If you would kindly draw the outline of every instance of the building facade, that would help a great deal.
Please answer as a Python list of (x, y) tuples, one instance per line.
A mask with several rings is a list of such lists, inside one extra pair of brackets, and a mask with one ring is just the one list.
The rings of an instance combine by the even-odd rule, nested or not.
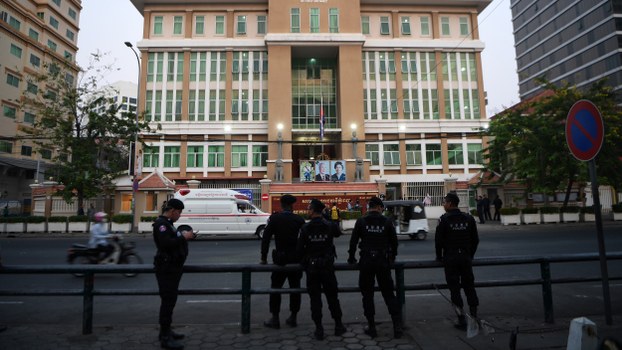
[(36, 181), (41, 182), (46, 169), (55, 152), (53, 148), (38, 150), (30, 139), (19, 136), (22, 129), (32, 127), (37, 116), (29, 111), (20, 108), (21, 98), (25, 92), (36, 94), (40, 87), (30, 79), (30, 74), (46, 69), (49, 63), (64, 61), (69, 63), (69, 68), (74, 68), (74, 76), (67, 79), (75, 79), (79, 68), (74, 64), (77, 47), (81, 6), (81, 0), (0, 0), (0, 70), (2, 77), (0, 83), (0, 100), (2, 111), (0, 118), (0, 192), (3, 200), (8, 201), (12, 204), (19, 203), (20, 208), (14, 207), (11, 213), (29, 212), (31, 193), (30, 185)]
[(511, 5), (519, 83), (519, 93), (522, 101), (543, 92), (537, 79), (543, 77), (556, 84), (567, 82), (580, 88), (584, 88), (601, 79), (606, 78), (611, 86), (618, 90), (622, 87), (622, 64), (619, 51), (622, 46), (620, 31), (622, 27), (619, 18), (622, 13), (622, 0), (563, 1), (559, 0), (544, 1), (524, 0), (512, 0)]
[(145, 144), (140, 153), (143, 174), (159, 171), (180, 185), (190, 180), (200, 181), (202, 187), (258, 188), (260, 179), (295, 185), (302, 192), (318, 184), (315, 176), (323, 160), (331, 176), (341, 166), (344, 176), (326, 179), (338, 190), (340, 182), (363, 182), (386, 181), (387, 198), (418, 198), (433, 190), (440, 204), (445, 179), (452, 178), (463, 184), (481, 170), (483, 141), (476, 129), (486, 125), (481, 57), (484, 46), (477, 31), (477, 16), (491, 0), (406, 0), (392, 1), (370, 0), (273, 0), (164, 2), (155, 0), (130, 0), (144, 17), (143, 39), (136, 45), (140, 50), (141, 68), (139, 112), (145, 112), (145, 118), (162, 129), (141, 136)]

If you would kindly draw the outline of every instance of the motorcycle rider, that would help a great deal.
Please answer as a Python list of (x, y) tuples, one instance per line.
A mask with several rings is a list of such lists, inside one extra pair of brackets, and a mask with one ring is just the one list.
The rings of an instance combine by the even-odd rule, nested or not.
[(106, 220), (107, 216), (106, 212), (98, 212), (94, 214), (94, 224), (91, 225), (90, 232), (90, 239), (88, 244), (89, 248), (96, 249), (103, 253), (103, 256), (98, 257), (101, 262), (113, 253), (114, 247), (107, 241), (111, 236), (108, 231)]

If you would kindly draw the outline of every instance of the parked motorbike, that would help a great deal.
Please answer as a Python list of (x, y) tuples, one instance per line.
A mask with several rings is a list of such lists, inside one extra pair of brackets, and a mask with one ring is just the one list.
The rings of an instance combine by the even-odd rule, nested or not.
[[(97, 248), (89, 248), (88, 245), (74, 243), (68, 250), (67, 260), (69, 264), (143, 264), (143, 259), (139, 256), (135, 250), (135, 243), (123, 241), (122, 236), (117, 234), (109, 242), (113, 247), (113, 251), (107, 256), (103, 256), (106, 254)], [(137, 275), (137, 273), (130, 272), (123, 274), (127, 277), (133, 277)], [(80, 273), (73, 273), (77, 276), (84, 276)]]

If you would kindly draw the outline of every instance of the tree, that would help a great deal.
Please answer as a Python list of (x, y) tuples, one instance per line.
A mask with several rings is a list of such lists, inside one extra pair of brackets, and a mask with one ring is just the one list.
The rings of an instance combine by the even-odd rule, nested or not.
[(573, 104), (581, 99), (588, 99), (598, 107), (604, 120), (605, 128), (605, 141), (596, 161), (600, 183), (609, 184), (619, 189), (622, 182), (622, 118), (622, 111), (616, 103), (614, 90), (602, 81), (592, 84), (587, 90), (583, 91), (567, 84), (559, 87), (542, 80), (547, 91), (537, 98), (526, 101), (498, 115), (492, 120), (486, 133), (491, 139), (485, 151), (488, 169), (500, 174), (503, 181), (518, 181), (526, 185), (527, 191), (551, 194), (565, 188), (566, 194), (565, 206), (571, 189), (576, 181), (588, 181), (587, 164), (574, 158), (568, 148), (565, 138), (565, 122), (569, 111)]
[(53, 165), (48, 175), (53, 174), (56, 180), (65, 186), (59, 193), (69, 203), (77, 197), (78, 205), (82, 207), (84, 199), (93, 198), (109, 187), (113, 179), (128, 169), (129, 149), (130, 142), (139, 130), (150, 130), (146, 122), (140, 122), (137, 129), (134, 111), (118, 114), (121, 106), (111, 99), (110, 89), (97, 85), (112, 67), (103, 63), (104, 54), (92, 54), (91, 61), (86, 69), (78, 68), (78, 80), (76, 85), (75, 78), (76, 66), (69, 62), (49, 62), (44, 64), (44, 70), (37, 73), (27, 72), (28, 84), (38, 89), (27, 89), (22, 96), (22, 108), (37, 116), (32, 127), (22, 127), (23, 138), (31, 138), (37, 147), (37, 151), (52, 154)]

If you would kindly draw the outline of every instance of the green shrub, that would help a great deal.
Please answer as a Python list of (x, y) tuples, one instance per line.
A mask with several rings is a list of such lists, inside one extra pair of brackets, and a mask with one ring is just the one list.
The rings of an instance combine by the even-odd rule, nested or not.
[(27, 218), (28, 217), (18, 216), (10, 216), (6, 217), (0, 217), (0, 223), (15, 223), (26, 222)]
[(559, 207), (545, 206), (544, 206), (540, 208), (540, 212), (543, 214), (554, 214), (559, 213), (560, 210)]
[(118, 215), (114, 215), (111, 217), (111, 221), (118, 224), (131, 223), (133, 219), (133, 216), (130, 214), (116, 214)]
[(68, 219), (69, 222), (87, 222), (88, 220), (88, 216), (84, 215), (76, 215), (72, 216), (69, 216)]
[(48, 222), (62, 223), (67, 222), (67, 217), (65, 216), (52, 216), (48, 218)]
[(580, 208), (580, 212), (584, 214), (594, 214), (594, 206), (585, 206)]
[(30, 217), (25, 217), (25, 222), (30, 223), (41, 223), (45, 222), (46, 218), (42, 216), (28, 216)]
[(622, 203), (620, 203), (612, 205), (612, 211), (616, 213), (622, 213)]
[(478, 215), (478, 211), (475, 209), (471, 209), (470, 212), (471, 215), (477, 217)]
[(507, 207), (505, 208), (501, 208), (500, 210), (500, 214), (503, 215), (517, 215), (520, 213), (520, 209), (516, 207)]
[(539, 211), (540, 210), (536, 207), (528, 207), (521, 209), (521, 210), (523, 214), (537, 214)]
[(562, 213), (578, 213), (579, 211), (579, 207), (577, 206), (564, 206), (566, 207), (562, 207), (561, 210)]
[(360, 211), (341, 211), (341, 215), (340, 216), (342, 220), (355, 220), (361, 217), (362, 216), (362, 212)]
[(154, 222), (157, 218), (157, 216), (141, 216), (140, 221), (143, 222)]

